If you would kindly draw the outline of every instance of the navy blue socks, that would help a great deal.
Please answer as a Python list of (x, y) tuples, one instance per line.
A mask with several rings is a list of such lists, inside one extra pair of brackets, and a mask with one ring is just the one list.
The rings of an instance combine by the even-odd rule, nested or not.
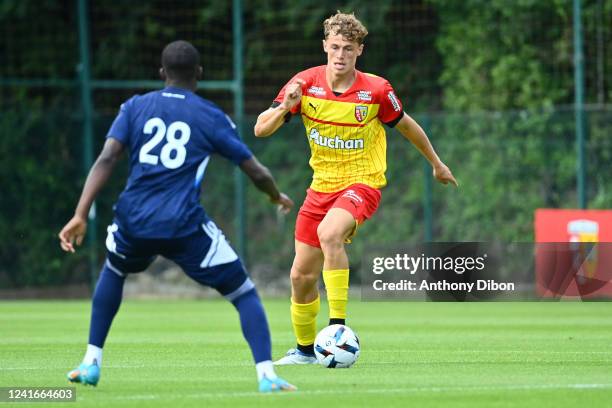
[(122, 300), (123, 287), (125, 278), (113, 271), (105, 264), (98, 280), (94, 293), (92, 301), (92, 312), (90, 325), (89, 344), (102, 348), (109, 332), (112, 321), (118, 310)]
[(239, 314), (243, 334), (251, 349), (255, 362), (259, 363), (263, 361), (271, 360), (271, 339), (267, 320), (263, 306), (256, 290), (253, 289), (239, 297), (232, 302)]

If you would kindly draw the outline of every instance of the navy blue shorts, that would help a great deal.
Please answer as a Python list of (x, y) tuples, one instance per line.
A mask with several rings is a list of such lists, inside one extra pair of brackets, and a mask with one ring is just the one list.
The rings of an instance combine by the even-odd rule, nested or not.
[(210, 219), (203, 223), (196, 233), (185, 237), (168, 239), (151, 239), (130, 237), (121, 232), (116, 224), (110, 225), (107, 229), (108, 234), (106, 240), (107, 256), (106, 265), (109, 269), (122, 276), (131, 273), (144, 271), (159, 254), (179, 265), (187, 275), (202, 285), (214, 288), (231, 301), (254, 288), (254, 284), (248, 276), (242, 264), (237, 255), (226, 240), (222, 232)]

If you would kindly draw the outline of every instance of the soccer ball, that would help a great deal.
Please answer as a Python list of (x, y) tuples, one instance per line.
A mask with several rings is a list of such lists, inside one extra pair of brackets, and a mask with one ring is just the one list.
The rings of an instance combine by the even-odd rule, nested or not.
[(358, 359), (360, 352), (360, 346), (358, 336), (348, 327), (340, 324), (336, 324), (327, 327), (320, 331), (316, 337), (315, 342), (315, 354), (317, 359), (320, 364), (328, 368), (347, 368), (353, 365)]

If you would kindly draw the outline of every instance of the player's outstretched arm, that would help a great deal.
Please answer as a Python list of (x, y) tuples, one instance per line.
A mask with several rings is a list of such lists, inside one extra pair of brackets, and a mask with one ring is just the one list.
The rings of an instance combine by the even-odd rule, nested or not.
[(271, 135), (284, 123), (286, 114), (289, 113), (292, 108), (300, 102), (302, 94), (302, 87), (307, 83), (303, 80), (298, 78), (286, 87), (282, 103), (274, 108), (270, 108), (259, 115), (254, 128), (254, 133), (256, 137), (266, 137)]
[(434, 177), (442, 184), (452, 184), (458, 187), (458, 184), (449, 168), (439, 158), (426, 134), (416, 121), (409, 116), (408, 114), (404, 113), (403, 116), (397, 124), (396, 129), (417, 148), (422, 155), (432, 164)]
[(85, 235), (87, 227), (87, 217), (91, 207), (98, 193), (106, 183), (123, 151), (123, 144), (112, 138), (106, 140), (102, 151), (91, 169), (86, 180), (83, 190), (73, 217), (64, 227), (59, 234), (60, 244), (63, 250), (69, 252), (75, 252), (74, 244), (81, 245)]
[(261, 191), (265, 193), (270, 197), (270, 201), (279, 205), (279, 210), (286, 214), (290, 211), (294, 204), (292, 200), (286, 195), (278, 190), (274, 179), (268, 168), (264, 166), (253, 156), (251, 158), (246, 160), (240, 164), (241, 170), (246, 174), (247, 174), (257, 188)]

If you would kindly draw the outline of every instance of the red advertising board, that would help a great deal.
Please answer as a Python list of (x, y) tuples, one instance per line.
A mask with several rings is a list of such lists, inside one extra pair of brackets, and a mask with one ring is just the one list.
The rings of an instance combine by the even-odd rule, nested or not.
[(612, 210), (537, 209), (535, 213), (536, 271), (536, 282), (538, 294), (544, 297), (577, 296), (584, 298), (593, 298), (612, 297)]

